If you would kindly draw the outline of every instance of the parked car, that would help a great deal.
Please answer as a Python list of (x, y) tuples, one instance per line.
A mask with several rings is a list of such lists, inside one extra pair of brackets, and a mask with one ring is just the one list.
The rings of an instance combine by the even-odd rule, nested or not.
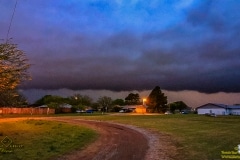
[(163, 114), (169, 115), (167, 114), (173, 114), (171, 112), (167, 111)]
[(86, 111), (82, 110), (76, 110), (76, 113), (86, 113)]
[(181, 114), (188, 114), (188, 111), (182, 111)]
[(93, 113), (95, 111), (92, 109), (88, 109), (90, 110), (86, 110), (86, 113)]

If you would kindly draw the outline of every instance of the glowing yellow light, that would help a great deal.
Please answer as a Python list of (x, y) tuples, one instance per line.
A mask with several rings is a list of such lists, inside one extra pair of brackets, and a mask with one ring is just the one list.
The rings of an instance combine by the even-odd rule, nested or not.
[(141, 105), (145, 105), (145, 102), (148, 100), (144, 98), (143, 100), (143, 104)]

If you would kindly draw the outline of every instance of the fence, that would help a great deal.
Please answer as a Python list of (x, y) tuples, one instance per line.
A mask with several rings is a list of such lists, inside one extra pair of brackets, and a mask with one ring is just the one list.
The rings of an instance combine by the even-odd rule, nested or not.
[(45, 108), (19, 108), (3, 107), (5, 108), (0, 108), (0, 115), (3, 114), (28, 114), (32, 115), (47, 114), (55, 114), (55, 109)]

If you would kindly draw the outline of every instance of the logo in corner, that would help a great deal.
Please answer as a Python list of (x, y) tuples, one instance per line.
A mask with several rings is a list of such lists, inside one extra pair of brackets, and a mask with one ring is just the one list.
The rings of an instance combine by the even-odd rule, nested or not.
[(237, 147), (238, 152), (240, 155), (240, 143)]
[(12, 143), (13, 142), (7, 135), (1, 142), (5, 147), (9, 147)]
[(234, 147), (234, 151), (235, 149), (238, 153), (239, 155), (240, 153), (240, 144), (238, 144), (237, 147)]

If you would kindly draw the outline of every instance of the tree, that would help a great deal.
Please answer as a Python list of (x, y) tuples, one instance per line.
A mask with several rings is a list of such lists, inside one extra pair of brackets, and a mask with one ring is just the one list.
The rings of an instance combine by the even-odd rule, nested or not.
[(122, 99), (116, 99), (111, 103), (114, 105), (124, 106), (125, 104), (124, 100)]
[(107, 111), (111, 108), (112, 102), (112, 101), (111, 97), (103, 96), (104, 97), (100, 97), (97, 102), (102, 106), (103, 111), (109, 112)]
[[(5, 101), (11, 102), (11, 101), (12, 99), (17, 100), (16, 97), (20, 97), (22, 96), (18, 93), (17, 88), (23, 81), (31, 79), (29, 74), (28, 71), (30, 64), (28, 64), (28, 60), (22, 50), (19, 50), (15, 44), (3, 43), (5, 44), (0, 44), (0, 97), (6, 97)], [(12, 101), (14, 103), (8, 103), (9, 106), (16, 104), (16, 102)], [(0, 105), (2, 106), (7, 103), (6, 102), (2, 102)], [(18, 99), (21, 100), (21, 98)]]
[(68, 98), (69, 102), (69, 105), (70, 103), (73, 107), (73, 110), (85, 110), (86, 108), (86, 106), (90, 106), (92, 103), (92, 99), (88, 96), (86, 95), (76, 94)]
[(149, 109), (153, 112), (163, 113), (166, 112), (167, 108), (167, 96), (164, 95), (161, 90), (159, 86), (156, 86), (151, 92), (147, 99), (147, 102), (146, 103)]
[(55, 108), (59, 107), (60, 103), (61, 104), (67, 103), (67, 99), (64, 98), (60, 96), (46, 95), (45, 96), (35, 102), (35, 105), (41, 106), (42, 105), (51, 105), (48, 107), (52, 107), (53, 106)]
[(91, 104), (92, 109), (97, 110), (97, 112), (100, 108), (101, 107), (99, 103), (96, 102)]
[(0, 106), (7, 106), (16, 107), (23, 106), (27, 106), (28, 103), (27, 102), (26, 98), (20, 94), (15, 90), (7, 90), (1, 93), (0, 94)]
[(170, 102), (169, 107), (170, 112), (174, 114), (177, 107), (175, 103), (171, 103)]
[(189, 107), (182, 101), (178, 101), (176, 102), (171, 103), (169, 104), (170, 108), (170, 110), (173, 114), (174, 113), (176, 109), (180, 111), (178, 112), (180, 112), (185, 109), (189, 109)]
[(125, 105), (125, 103), (123, 99), (115, 99), (112, 103), (113, 108), (112, 106), (112, 112), (119, 112), (122, 108), (123, 107), (120, 107)]
[(140, 97), (138, 93), (134, 94), (135, 93), (130, 93), (125, 99), (125, 103), (128, 105), (136, 105), (141, 104), (140, 99)]
[(69, 103), (72, 105), (77, 105), (88, 106), (92, 104), (92, 98), (91, 98), (88, 96), (86, 95), (76, 94), (70, 97), (69, 98)]
[(25, 80), (29, 80), (30, 76), (29, 77), (28, 69), (30, 66), (23, 51), (19, 50), (15, 44), (11, 44), (5, 43), (4, 44), (0, 44), (0, 82), (1, 80), (0, 86), (0, 90), (2, 91), (11, 89), (15, 89), (16, 87), (20, 85), (20, 83), (24, 81)]

